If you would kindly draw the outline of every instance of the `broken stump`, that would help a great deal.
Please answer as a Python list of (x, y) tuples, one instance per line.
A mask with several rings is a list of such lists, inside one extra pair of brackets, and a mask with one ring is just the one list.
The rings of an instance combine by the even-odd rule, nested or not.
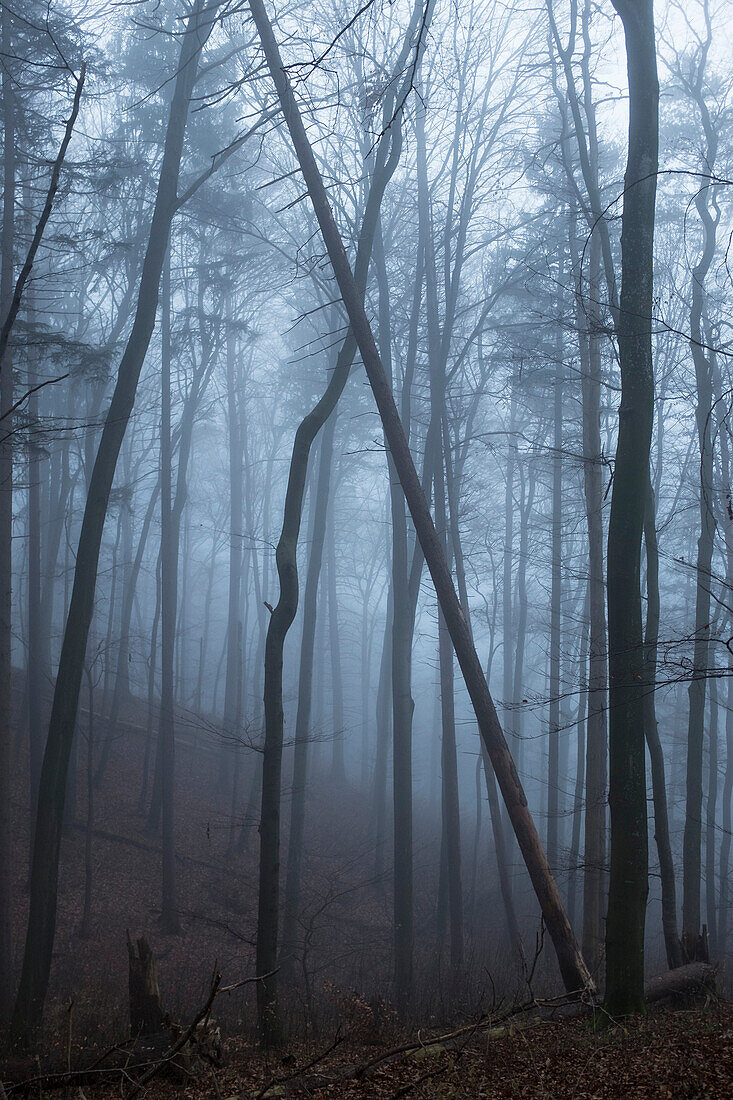
[(130, 1029), (132, 1037), (157, 1034), (164, 1026), (164, 1017), (158, 980), (155, 957), (146, 939), (141, 936), (134, 945), (127, 930), (127, 940), (129, 963), (129, 995)]

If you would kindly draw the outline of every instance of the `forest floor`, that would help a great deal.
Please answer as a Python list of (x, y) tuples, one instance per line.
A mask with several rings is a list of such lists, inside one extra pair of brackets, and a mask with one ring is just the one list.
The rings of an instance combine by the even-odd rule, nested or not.
[[(160, 1071), (138, 1095), (146, 1100), (188, 1097), (200, 1100), (248, 1100), (257, 1096), (330, 1097), (707, 1097), (733, 1097), (733, 1004), (725, 1001), (683, 1011), (656, 1011), (641, 1020), (598, 1031), (584, 1019), (538, 1019), (539, 1008), (505, 1020), (501, 1006), (529, 993), (508, 957), (500, 922), (486, 917), (494, 913), (497, 887), (482, 858), (475, 891), (470, 891), (471, 938), (464, 975), (455, 989), (449, 960), (434, 934), (439, 844), (426, 825), (416, 818), (416, 1000), (421, 1010), (410, 1032), (399, 1028), (379, 994), (389, 989), (391, 940), (390, 867), (375, 877), (368, 800), (354, 790), (337, 791), (326, 782), (314, 783), (309, 810), (307, 877), (301, 925), (304, 976), (283, 1004), (289, 1035), (318, 1034), (309, 1042), (291, 1042), (277, 1054), (264, 1055), (254, 1043), (255, 987), (249, 983), (216, 999), (213, 1015), (224, 1035), (224, 1060), (189, 1079)], [(89, 1066), (96, 1054), (128, 1033), (126, 932), (147, 937), (156, 954), (164, 1007), (174, 1019), (188, 1021), (205, 1001), (215, 961), (224, 985), (240, 983), (254, 973), (253, 943), (256, 924), (256, 828), (246, 810), (251, 781), (245, 765), (234, 798), (230, 767), (221, 791), (221, 748), (206, 722), (181, 714), (178, 722), (177, 843), (182, 935), (164, 937), (159, 928), (160, 839), (146, 827), (138, 806), (145, 744), (145, 709), (133, 700), (119, 724), (106, 777), (96, 796), (92, 849), (92, 914), (87, 935), (80, 930), (85, 878), (85, 717), (82, 713), (75, 820), (63, 840), (58, 921), (41, 1070)], [(135, 1075), (104, 1074), (61, 1089), (38, 1081), (31, 1092), (18, 1083), (39, 1072), (35, 1062), (8, 1076), (0, 1071), (8, 1095), (101, 1100), (130, 1096)], [(27, 760), (19, 754), (16, 798), (15, 937), (18, 969), (26, 919), (28, 862)], [(551, 951), (540, 956), (530, 992), (539, 998), (559, 987)], [(434, 1040), (455, 1028), (460, 1031), (441, 1044)], [(533, 922), (527, 918), (527, 943), (534, 935)], [(232, 833), (231, 805), (239, 805)]]
[[(599, 1098), (718, 1098), (733, 1096), (733, 1003), (716, 1002), (703, 1008), (658, 1009), (643, 1018), (598, 1028), (590, 1018), (543, 1020), (527, 1017), (498, 1028), (480, 1024), (437, 1046), (425, 1034), (401, 1036), (403, 1041), (391, 1046), (365, 1045), (346, 1038), (335, 1046), (333, 1039), (308, 1046), (289, 1046), (277, 1055), (265, 1055), (250, 1044), (233, 1038), (226, 1042), (222, 1066), (208, 1068), (189, 1080), (160, 1074), (136, 1095), (161, 1100), (186, 1097), (197, 1100), (250, 1100), (283, 1097), (303, 1098), (412, 1097), (428, 1100), (470, 1098)], [(133, 1095), (132, 1082), (115, 1077), (66, 1092), (74, 1100), (105, 1100)], [(33, 1090), (28, 1096), (64, 1095)], [(8, 1097), (19, 1094), (11, 1085)]]

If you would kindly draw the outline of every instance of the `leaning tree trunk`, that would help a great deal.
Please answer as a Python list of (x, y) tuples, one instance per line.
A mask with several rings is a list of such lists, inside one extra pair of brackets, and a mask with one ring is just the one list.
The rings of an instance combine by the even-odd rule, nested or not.
[(249, 0), (249, 5), (314, 209), (378, 408), (385, 435), (450, 634), (479, 725), (551, 937), (555, 946), (563, 979), (568, 991), (580, 991), (592, 984), (547, 861), (506, 741), (432, 520), (426, 496), (415, 467), (393, 397), (364, 308), (360, 290), (354, 278), (303, 123), (262, 0)]
[(177, 208), (177, 188), (189, 102), (195, 81), (200, 53), (213, 24), (214, 14), (199, 0), (189, 16), (182, 40), (148, 245), (141, 277), (136, 315), (121, 362), (92, 473), (77, 551), (72, 595), (66, 624), (39, 787), (39, 806), (33, 853), (29, 915), (21, 980), (13, 1016), (13, 1032), (18, 1041), (27, 1041), (31, 1032), (40, 1025), (50, 972), (55, 930), (60, 844), (68, 768), (75, 725), (87, 638), (93, 612), (99, 554), (110, 492), (121, 445), (134, 402), (139, 376), (154, 328), (160, 278), (172, 220)]
[(654, 385), (651, 332), (653, 301), (653, 257), (658, 139), (658, 88), (652, 0), (612, 0), (624, 24), (629, 85), (629, 135), (621, 235), (622, 275), (618, 331), (621, 378), (621, 403), (608, 539), (608, 597), (610, 753), (609, 798), (611, 813), (611, 855), (606, 941), (606, 996), (609, 1013), (622, 1015), (644, 1009), (644, 936), (648, 856), (644, 730), (644, 660), (640, 579), (641, 542), (648, 485), (649, 456), (654, 408)]

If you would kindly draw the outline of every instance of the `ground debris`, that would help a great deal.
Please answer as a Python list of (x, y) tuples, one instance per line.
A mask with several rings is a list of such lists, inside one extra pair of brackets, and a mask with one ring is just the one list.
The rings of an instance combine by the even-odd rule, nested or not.
[[(385, 1046), (383, 1063), (373, 1045), (356, 1050), (352, 1044), (324, 1040), (321, 1048), (294, 1044), (278, 1054), (264, 1055), (250, 1044), (235, 1039), (228, 1042), (226, 1066), (187, 1084), (158, 1079), (141, 1095), (168, 1100), (177, 1097), (204, 1100), (269, 1100), (275, 1097), (353, 1100), (359, 1096), (394, 1100), (405, 1095), (430, 1100), (547, 1100), (558, 1097), (584, 1100), (720, 1098), (733, 1096), (733, 1003), (716, 1001), (704, 1009), (658, 1009), (643, 1017), (612, 1025), (600, 1015), (577, 1018), (540, 1019), (535, 1016), (503, 1027), (470, 1029), (449, 1044), (419, 1046), (395, 1058)], [(120, 1095), (119, 1083), (85, 1084), (85, 1100), (109, 1100)], [(368, 1064), (368, 1072), (353, 1072)]]

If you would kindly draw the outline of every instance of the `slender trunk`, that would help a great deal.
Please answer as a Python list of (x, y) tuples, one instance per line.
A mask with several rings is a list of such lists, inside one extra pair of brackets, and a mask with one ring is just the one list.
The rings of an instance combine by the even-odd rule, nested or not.
[[(43, 463), (41, 446), (31, 439), (28, 452), (28, 583), (27, 600), (28, 628), (26, 694), (29, 742), (31, 829), (36, 819), (39, 781), (43, 754), (43, 737), (41, 705), (45, 687), (42, 664), (41, 607), (41, 486)], [(39, 427), (39, 393), (31, 393), (28, 402), (28, 416), (31, 426)], [(32, 285), (28, 288), (26, 300), (29, 329), (33, 332), (36, 323), (35, 296)], [(38, 356), (29, 348), (30, 365), (28, 380), (29, 390), (39, 384)], [(31, 201), (28, 187), (25, 197), (26, 207), (31, 210)]]
[[(556, 872), (559, 865), (560, 785), (560, 682), (562, 575), (562, 465), (563, 355), (562, 330), (558, 324), (553, 397), (553, 455), (552, 478), (550, 640), (548, 778), (547, 854), (551, 869)], [(558, 283), (562, 288), (564, 264), (559, 263)], [(558, 317), (562, 316), (562, 292), (559, 293)]]
[[(608, 655), (607, 645), (606, 594), (603, 555), (603, 455), (601, 439), (601, 394), (602, 370), (599, 322), (595, 311), (578, 316), (586, 327), (580, 334), (580, 343), (584, 470), (583, 479), (589, 554), (589, 659), (588, 674), (584, 868), (583, 891), (583, 953), (593, 973), (598, 973), (602, 965), (603, 953), (606, 865), (606, 816), (608, 775), (607, 704)], [(598, 301), (600, 252), (595, 236), (591, 241), (591, 276), (588, 293), (592, 302)]]
[(226, 667), (223, 723), (225, 736), (239, 758), (238, 746), (232, 739), (238, 735), (237, 702), (241, 689), (239, 632), (241, 628), (241, 582), (243, 551), (242, 525), (243, 521), (243, 459), (240, 423), (241, 372), (237, 377), (235, 335), (231, 319), (231, 303), (228, 299), (227, 306), (226, 364), (227, 407), (229, 452), (229, 550), (228, 607), (226, 642)]
[(706, 868), (705, 872), (706, 890), (706, 905), (708, 941), (711, 954), (716, 957), (718, 953), (717, 911), (715, 860), (716, 820), (718, 780), (718, 681), (713, 667), (710, 688), (710, 722), (708, 783), (706, 803)]
[(175, 771), (174, 680), (174, 650), (175, 644), (178, 578), (178, 539), (174, 524), (172, 492), (171, 417), (171, 297), (169, 248), (164, 264), (161, 293), (162, 332), (161, 337), (161, 392), (162, 396), (160, 462), (161, 480), (161, 669), (160, 732), (160, 798), (162, 829), (162, 892), (161, 925), (167, 934), (178, 934), (180, 930), (177, 901), (175, 866), (174, 805)]
[(121, 502), (122, 546), (122, 569), (123, 573), (118, 630), (117, 658), (114, 682), (114, 691), (110, 713), (115, 699), (127, 701), (130, 695), (130, 654), (129, 637), (131, 618), (126, 622), (125, 617), (126, 609), (134, 604), (133, 557), (133, 484), (134, 476), (131, 463), (132, 451), (136, 441), (128, 435), (124, 452), (124, 496)]
[(201, 714), (204, 706), (203, 697), (204, 677), (207, 661), (210, 628), (212, 593), (216, 569), (216, 547), (213, 546), (207, 576), (207, 582), (205, 596), (203, 625), (199, 651), (199, 664), (197, 674), (196, 698), (195, 713)]
[(391, 581), (388, 593), (376, 704), (376, 749), (373, 784), (375, 855), (375, 878), (380, 884), (384, 874), (387, 832), (387, 788), (389, 752), (392, 731), (391, 726), (392, 709), (391, 702), (391, 677), (393, 625), (393, 589)]
[[(463, 958), (463, 891), (462, 884), (460, 816), (455, 720), (453, 649), (444, 615), (438, 606), (438, 635), (441, 717), (441, 762), (444, 856), (449, 905), (451, 964), (454, 975)], [(426, 223), (424, 233), (430, 372), (431, 418), (437, 427), (434, 434), (433, 472), (435, 525), (443, 553), (449, 563), (452, 556), (448, 551), (445, 476), (445, 458), (449, 450), (448, 432), (443, 430), (446, 419), (445, 376), (438, 357), (439, 335), (437, 330), (438, 304), (435, 267), (425, 157), (420, 156), (422, 169), (421, 206)]]
[(333, 707), (333, 749), (331, 765), (331, 781), (343, 788), (346, 782), (344, 734), (344, 701), (343, 682), (339, 636), (338, 611), (336, 576), (336, 553), (333, 505), (327, 515), (327, 525), (329, 540), (329, 547), (327, 564), (329, 624), (329, 649), (331, 668), (331, 684)]
[[(483, 766), (501, 894), (509, 937), (518, 960), (524, 960), (525, 955), (515, 907), (508, 861), (506, 839), (496, 784), (496, 778), (485, 747), (481, 744), (480, 759), (477, 763), (477, 783), (481, 782), (479, 767)], [(461, 606), (470, 630), (471, 620), (462, 544), (458, 522), (458, 500), (460, 496), (460, 485), (456, 484), (451, 447), (445, 446), (445, 470), (451, 542), (455, 559), (456, 577)], [(533, 494), (533, 482), (531, 482), (528, 497), (527, 510), (523, 522), (531, 509)]]
[(524, 961), (525, 955), (516, 909), (514, 903), (503, 818), (497, 790), (495, 773), (485, 745), (482, 741), (481, 754), (487, 791), (499, 880), (507, 929), (514, 952), (518, 960)]
[(129, 643), (134, 601), (148, 537), (154, 515), (160, 488), (159, 478), (149, 499), (143, 522), (135, 556), (125, 589), (121, 611), (120, 637), (117, 664), (117, 671), (105, 738), (96, 771), (95, 782), (98, 787), (104, 775), (115, 736), (120, 708), (124, 695), (126, 685), (129, 693), (129, 672), (126, 676), (122, 671), (122, 667), (128, 669), (130, 650)]
[(579, 689), (578, 706), (576, 721), (576, 771), (574, 791), (571, 840), (569, 864), (568, 909), (569, 918), (573, 926), (577, 925), (576, 913), (578, 886), (578, 877), (580, 869), (580, 845), (582, 820), (583, 793), (585, 781), (586, 727), (588, 691), (589, 607), (589, 585), (588, 587), (581, 630), (578, 685)]
[(94, 823), (94, 771), (93, 767), (94, 747), (94, 689), (92, 669), (87, 665), (88, 703), (89, 713), (87, 731), (87, 758), (86, 765), (87, 807), (85, 837), (85, 866), (83, 911), (80, 934), (84, 938), (89, 938), (91, 931), (92, 871), (93, 867), (92, 854), (92, 846)]
[[(689, 685), (689, 711), (686, 779), (687, 783), (683, 859), (682, 949), (686, 962), (705, 956), (705, 946), (700, 934), (701, 910), (701, 865), (704, 725), (707, 679), (710, 661), (710, 596), (715, 529), (715, 519), (712, 507), (714, 489), (713, 470), (712, 361), (705, 351), (703, 321), (705, 306), (705, 282), (715, 255), (719, 211), (713, 215), (709, 209), (711, 187), (702, 187), (694, 200), (703, 231), (703, 245), (700, 257), (692, 272), (690, 318), (690, 346), (695, 372), (697, 393), (696, 420), (700, 458), (699, 477), (699, 500), (700, 532), (697, 545), (695, 626), (692, 676)], [(708, 114), (704, 98), (700, 94), (698, 104), (702, 114), (706, 143), (706, 153), (702, 167), (704, 172), (713, 173), (717, 154), (717, 136)]]
[[(0, 414), (3, 418), (0, 428), (0, 1025), (4, 1025), (9, 1015), (14, 987), (12, 930), (13, 910), (12, 893), (13, 871), (13, 847), (11, 803), (12, 792), (11, 657), (12, 633), (11, 613), (12, 593), (12, 435), (13, 369), (11, 351), (6, 347), (0, 365)], [(0, 313), (4, 319), (9, 311), (13, 293), (13, 268), (15, 225), (15, 90), (9, 60), (13, 55), (11, 16), (6, 6), (2, 6), (2, 53), (7, 60), (2, 69), (3, 163), (3, 205), (0, 247)]]
[[(409, 591), (408, 540), (404, 498), (400, 490), (390, 452), (387, 456), (392, 534), (391, 588), (393, 599), (391, 650), (391, 677), (393, 756), (393, 917), (395, 990), (398, 1012), (404, 1017), (411, 1002), (413, 987), (413, 948), (414, 944), (412, 816), (412, 723), (414, 708), (412, 693), (412, 646), (414, 627), (414, 611)], [(390, 386), (392, 385), (391, 324), (390, 292), (380, 225), (378, 230), (375, 251), (375, 263), (378, 285), (379, 327), (380, 344)]]
[[(154, 717), (157, 713), (159, 726), (159, 708), (155, 704), (155, 696), (158, 649), (158, 635), (160, 623), (162, 596), (161, 575), (161, 557), (159, 552), (156, 562), (156, 600), (152, 625), (148, 667), (147, 718), (146, 745), (143, 766), (143, 774), (139, 804), (140, 813), (144, 811), (149, 775), (150, 756), (153, 748), (153, 737)], [(153, 832), (158, 827), (160, 815), (160, 736), (155, 738), (155, 755), (152, 793), (147, 823), (147, 828)]]
[(520, 758), (522, 743), (522, 704), (524, 680), (524, 667), (527, 633), (528, 612), (527, 569), (529, 554), (530, 520), (532, 513), (536, 484), (536, 475), (534, 465), (530, 461), (525, 479), (521, 464), (517, 464), (522, 488), (520, 516), (520, 533), (516, 579), (517, 617), (514, 629), (515, 639), (515, 650), (513, 684), (511, 704), (512, 726), (516, 749), (515, 758)]
[(470, 921), (473, 922), (475, 915), (476, 889), (478, 866), (478, 858), (481, 838), (482, 824), (482, 808), (483, 794), (481, 753), (476, 756), (475, 781), (476, 814), (473, 840), (471, 864), (471, 878), (468, 908)]
[(504, 537), (502, 603), (502, 650), (504, 723), (517, 765), (521, 767), (521, 745), (516, 735), (514, 716), (510, 710), (513, 697), (512, 648), (514, 641), (513, 618), (513, 569), (514, 547), (514, 488), (516, 457), (515, 425), (516, 421), (516, 384), (512, 377), (510, 392), (510, 406), (507, 442), (506, 477), (504, 510)]
[(326, 530), (335, 429), (337, 417), (335, 410), (326, 423), (320, 446), (318, 474), (314, 498), (311, 504), (313, 520), (303, 605), (303, 626), (301, 640), (297, 711), (296, 717), (291, 809), (284, 905), (282, 947), (282, 965), (291, 969), (297, 947), (297, 924), (300, 914), (300, 903), (305, 804), (308, 769), (308, 752), (311, 733), (311, 711), (319, 581), (321, 571)]
[(55, 930), (59, 856), (68, 767), (76, 718), (86, 644), (94, 606), (98, 560), (108, 502), (122, 440), (133, 407), (139, 376), (154, 328), (159, 283), (171, 224), (176, 209), (178, 180), (189, 101), (196, 76), (201, 49), (213, 23), (213, 12), (202, 16), (203, 0), (198, 0), (188, 19), (182, 40), (149, 239), (140, 284), (136, 316), (119, 369), (117, 381), (104, 426), (91, 479), (77, 551), (73, 587), (56, 683), (39, 791), (39, 806), (33, 853), (29, 915), (21, 981), (13, 1015), (13, 1034), (18, 1041), (27, 1041), (41, 1021), (50, 972)]
[(731, 836), (733, 825), (732, 815), (733, 787), (733, 668), (729, 667), (726, 692), (726, 762), (721, 811), (721, 824), (722, 834), (719, 858), (720, 899), (718, 921), (718, 952), (721, 960), (725, 960), (727, 953), (727, 942), (730, 919), (729, 911), (730, 901), (729, 875)]
[(648, 853), (644, 732), (644, 663), (640, 579), (641, 544), (649, 474), (649, 456), (654, 408), (654, 385), (651, 332), (653, 307), (653, 265), (656, 183), (658, 163), (658, 88), (652, 0), (612, 0), (624, 24), (629, 85), (629, 135), (621, 236), (622, 274), (618, 334), (621, 375), (621, 403), (608, 539), (608, 600), (610, 752), (609, 801), (611, 812), (611, 845), (609, 899), (606, 929), (606, 999), (611, 1015), (623, 1015), (644, 1009), (644, 928), (648, 886), (647, 875)]
[(241, 620), (237, 624), (237, 687), (232, 727), (230, 735), (233, 741), (234, 765), (233, 769), (228, 848), (228, 855), (233, 854), (236, 848), (236, 832), (237, 810), (239, 802), (239, 794), (242, 748), (241, 740), (242, 730), (242, 706), (244, 669), (243, 628)]
[(655, 834), (660, 870), (662, 901), (662, 925), (668, 964), (671, 969), (682, 965), (683, 960), (677, 927), (677, 911), (674, 863), (670, 840), (664, 756), (657, 723), (655, 696), (658, 640), (660, 615), (659, 574), (655, 500), (651, 481), (648, 487), (648, 493), (644, 524), (646, 560), (647, 611), (644, 642), (645, 665), (644, 686), (644, 729), (651, 767)]
[(117, 590), (117, 582), (119, 571), (119, 550), (122, 531), (122, 508), (117, 519), (115, 539), (112, 549), (110, 568), (109, 604), (108, 609), (106, 634), (103, 653), (104, 659), (104, 674), (102, 696), (100, 711), (103, 716), (107, 712), (107, 703), (112, 663), (111, 657), (113, 648), (113, 641), (115, 629), (115, 614)]

